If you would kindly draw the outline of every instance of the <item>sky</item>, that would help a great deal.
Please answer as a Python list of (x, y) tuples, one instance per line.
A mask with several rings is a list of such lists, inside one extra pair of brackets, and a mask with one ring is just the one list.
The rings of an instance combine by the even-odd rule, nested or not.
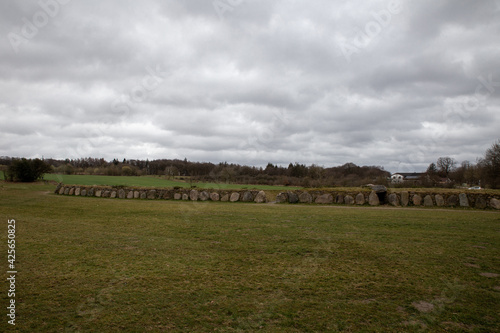
[(111, 0), (107, 1), (85, 0), (0, 1), (0, 155), (16, 157), (135, 159), (187, 159), (191, 161), (224, 162), (258, 166), (295, 163), (332, 167), (350, 162), (360, 165), (379, 165), (392, 172), (423, 171), (441, 155), (474, 162), (500, 137), (500, 0), (467, 1), (463, 0), (419, 1), (275, 0)]

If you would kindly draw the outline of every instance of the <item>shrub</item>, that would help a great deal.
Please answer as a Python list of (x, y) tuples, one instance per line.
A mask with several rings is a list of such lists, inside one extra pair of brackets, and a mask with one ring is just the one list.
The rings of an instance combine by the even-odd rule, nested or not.
[(12, 181), (29, 182), (33, 182), (39, 179), (43, 178), (43, 175), (51, 171), (51, 166), (39, 159), (30, 160), (23, 158), (21, 159), (13, 160), (12, 163), (7, 170), (5, 175), (5, 179)]

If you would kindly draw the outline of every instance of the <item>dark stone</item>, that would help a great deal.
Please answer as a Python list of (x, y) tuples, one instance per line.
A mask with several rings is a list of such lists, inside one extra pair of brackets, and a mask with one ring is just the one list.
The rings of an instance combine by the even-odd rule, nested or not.
[(458, 197), (456, 195), (452, 195), (447, 198), (446, 202), (448, 206), (457, 206), (458, 204)]
[(485, 198), (481, 197), (477, 197), (476, 200), (475, 204), (475, 208), (480, 209), (485, 209), (487, 206), (487, 202)]
[(276, 198), (276, 202), (279, 203), (283, 203), (288, 202), (288, 197), (287, 193), (282, 192), (278, 194)]
[(288, 195), (288, 202), (292, 204), (298, 203), (299, 202), (299, 198), (297, 194), (293, 192), (289, 192)]
[(307, 192), (302, 192), (299, 196), (299, 202), (302, 203), (311, 203), (312, 201), (312, 195)]
[(251, 192), (249, 191), (247, 191), (243, 193), (242, 201), (245, 202), (249, 202), (253, 201), (253, 196)]

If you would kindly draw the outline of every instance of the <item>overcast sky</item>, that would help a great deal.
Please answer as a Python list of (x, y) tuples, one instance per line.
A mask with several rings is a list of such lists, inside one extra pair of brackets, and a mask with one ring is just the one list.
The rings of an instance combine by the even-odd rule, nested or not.
[(260, 166), (293, 162), (331, 166), (352, 162), (361, 165), (380, 165), (393, 172), (421, 171), (442, 155), (475, 162), (500, 136), (500, 0), (463, 1), (355, 1), (173, 0), (125, 1), (63, 0), (17, 1), (0, 1), (0, 156), (68, 158), (93, 157), (138, 159), (183, 158), (193, 161), (227, 162)]

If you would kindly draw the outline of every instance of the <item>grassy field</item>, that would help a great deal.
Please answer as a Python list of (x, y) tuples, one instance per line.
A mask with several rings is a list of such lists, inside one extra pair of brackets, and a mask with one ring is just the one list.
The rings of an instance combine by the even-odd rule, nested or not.
[[(7, 184), (0, 181), (0, 214), (5, 253), (7, 249), (7, 219), (16, 219), (16, 267), (18, 271), (16, 283), (16, 330), (20, 332), (210, 332), (242, 332), (247, 331), (286, 332), (500, 332), (500, 239), (500, 213), (489, 211), (465, 211), (326, 206), (282, 205), (235, 203), (123, 200), (53, 195), (54, 186), (39, 184)], [(6, 283), (0, 297), (5, 312), (8, 303)], [(7, 318), (4, 313), (0, 327), (7, 329)], [(0, 268), (7, 272), (7, 262), (5, 254)]]
[(176, 187), (188, 188), (193, 185), (199, 188), (222, 189), (248, 189), (271, 190), (288, 190), (299, 189), (299, 187), (271, 186), (265, 185), (245, 185), (235, 184), (213, 183), (190, 183), (185, 181), (175, 180), (169, 180), (162, 177), (146, 176), (137, 177), (123, 176), (105, 176), (83, 175), (68, 175), (46, 174), (43, 179), (47, 180), (61, 182), (68, 185), (98, 185), (121, 186), (152, 187)]

